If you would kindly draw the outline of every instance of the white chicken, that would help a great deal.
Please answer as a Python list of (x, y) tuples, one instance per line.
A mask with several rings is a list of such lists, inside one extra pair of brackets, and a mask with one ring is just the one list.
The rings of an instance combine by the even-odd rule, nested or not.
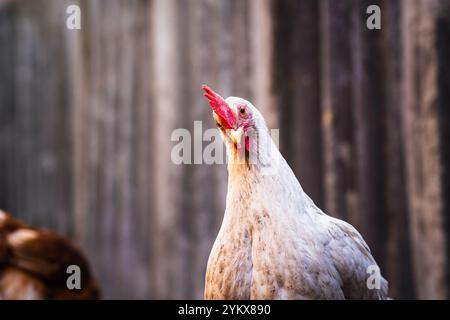
[(204, 297), (208, 299), (388, 299), (388, 283), (378, 272), (378, 267), (366, 243), (354, 227), (343, 221), (329, 216), (316, 206), (303, 190), (298, 180), (272, 140), (262, 115), (249, 101), (235, 97), (223, 98), (206, 86), (202, 86), (213, 110), (213, 116), (226, 144), (228, 163), (228, 188), (224, 218), (208, 260)]

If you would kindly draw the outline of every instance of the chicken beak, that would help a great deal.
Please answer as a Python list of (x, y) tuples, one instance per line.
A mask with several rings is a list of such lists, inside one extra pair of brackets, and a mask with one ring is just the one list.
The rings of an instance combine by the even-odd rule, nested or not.
[(240, 127), (236, 130), (230, 130), (229, 136), (233, 143), (233, 144), (239, 148), (240, 148), (241, 143), (243, 134), (244, 132), (243, 127)]
[(231, 109), (222, 97), (207, 86), (203, 84), (202, 89), (205, 91), (204, 96), (208, 99), (212, 109), (217, 115), (220, 119), (223, 126), (227, 129), (231, 129), (235, 128), (236, 122), (236, 117)]

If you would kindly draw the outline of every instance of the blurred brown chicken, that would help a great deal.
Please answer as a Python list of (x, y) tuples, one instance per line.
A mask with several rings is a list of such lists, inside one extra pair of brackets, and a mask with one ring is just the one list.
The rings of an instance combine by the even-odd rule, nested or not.
[[(91, 274), (86, 260), (80, 251), (66, 239), (49, 230), (35, 229), (14, 218), (10, 215), (0, 210), (0, 300), (5, 299), (33, 299), (99, 299), (99, 291), (96, 283)], [(72, 275), (66, 271), (71, 264), (79, 267), (81, 271), (81, 289), (67, 289), (67, 279)]]

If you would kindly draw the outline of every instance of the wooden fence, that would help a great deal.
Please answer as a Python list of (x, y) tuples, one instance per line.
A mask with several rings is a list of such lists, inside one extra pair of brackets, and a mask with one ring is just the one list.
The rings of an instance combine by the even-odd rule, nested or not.
[[(201, 298), (207, 257), (222, 220), (228, 176), (224, 165), (174, 165), (170, 160), (172, 131), (177, 128), (193, 129), (194, 120), (202, 120), (204, 129), (213, 127), (210, 110), (199, 87), (205, 82), (224, 94), (249, 98), (262, 112), (271, 128), (280, 128), (281, 150), (313, 200), (330, 214), (353, 223), (365, 237), (390, 284), (393, 298), (449, 298), (450, 147), (450, 1), (441, 0), (283, 0), (79, 0), (4, 0), (0, 2), (0, 207), (35, 225), (52, 228), (72, 238), (86, 251), (106, 298)], [(68, 30), (65, 26), (67, 5), (76, 3), (81, 7), (82, 30)], [(382, 30), (366, 29), (366, 8), (373, 3), (381, 6)]]

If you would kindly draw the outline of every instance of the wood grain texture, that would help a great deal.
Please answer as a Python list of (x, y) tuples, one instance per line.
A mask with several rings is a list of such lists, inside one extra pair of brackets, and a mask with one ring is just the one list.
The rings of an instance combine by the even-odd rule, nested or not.
[[(448, 111), (450, 16), (447, 0), (314, 1), (310, 0), (129, 0), (9, 0), (0, 3), (0, 206), (28, 223), (49, 228), (73, 239), (86, 253), (106, 298), (202, 298), (206, 260), (223, 217), (227, 187), (226, 166), (198, 164), (178, 166), (170, 162), (171, 134), (175, 128), (185, 128), (192, 132), (195, 120), (203, 120), (203, 130), (214, 127), (209, 108), (201, 93), (201, 84), (209, 84), (225, 96), (240, 96), (253, 102), (263, 114), (270, 128), (280, 128), (281, 151), (308, 194), (332, 216), (346, 219), (360, 230), (390, 283), (392, 298), (448, 298), (449, 278), (449, 153), (446, 147), (450, 131)], [(365, 7), (370, 3), (381, 5), (382, 31), (370, 31), (365, 28)], [(82, 31), (65, 29), (66, 5), (79, 4), (82, 11)]]

